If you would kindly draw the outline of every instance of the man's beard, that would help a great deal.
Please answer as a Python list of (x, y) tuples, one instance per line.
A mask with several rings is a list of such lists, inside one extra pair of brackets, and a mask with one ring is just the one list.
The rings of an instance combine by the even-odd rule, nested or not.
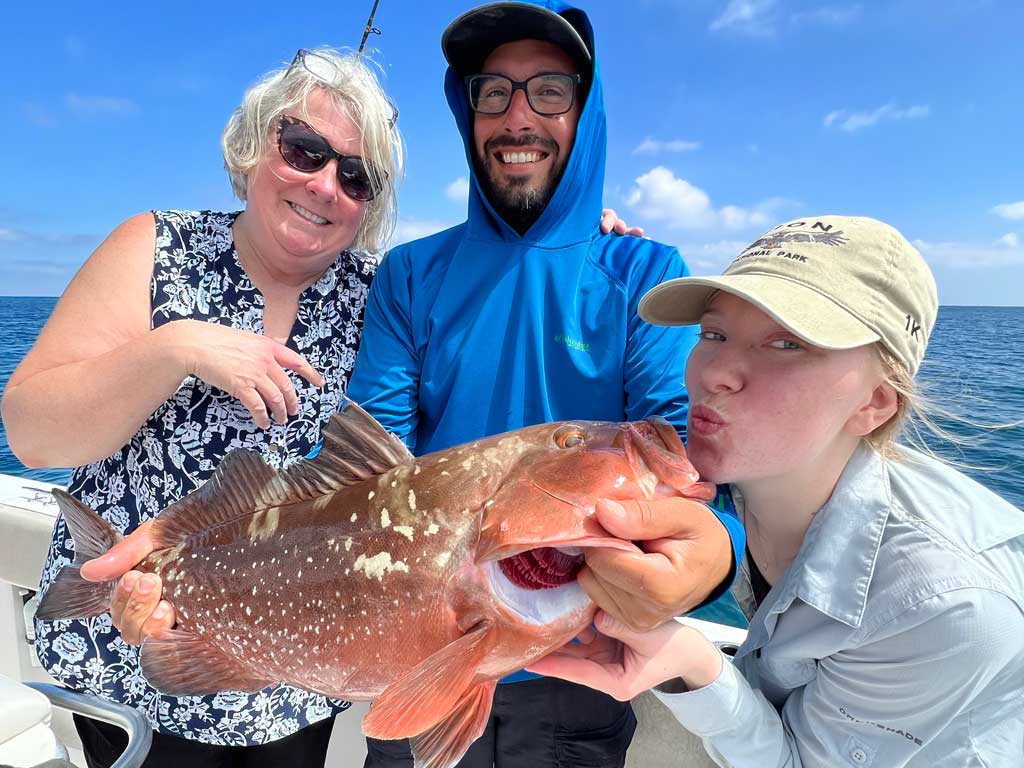
[(552, 156), (557, 156), (559, 149), (555, 142), (534, 136), (524, 136), (517, 139), (503, 137), (485, 143), (486, 158), (476, 158), (476, 172), (485, 196), (500, 217), (521, 235), (525, 234), (542, 214), (558, 186), (563, 168), (552, 164), (547, 175), (536, 185), (531, 184), (532, 178), (525, 176), (511, 176), (499, 183), (490, 173), (490, 164), (495, 161), (492, 154), (500, 147), (543, 146)]

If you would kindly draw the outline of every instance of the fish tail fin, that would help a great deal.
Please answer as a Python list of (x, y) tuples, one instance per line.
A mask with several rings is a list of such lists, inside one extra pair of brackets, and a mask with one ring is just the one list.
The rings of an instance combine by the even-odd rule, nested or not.
[(36, 616), (43, 620), (92, 617), (109, 610), (116, 580), (94, 582), (84, 579), (80, 573), (81, 564), (103, 554), (123, 538), (120, 533), (93, 510), (63, 490), (55, 489), (53, 493), (73, 539), (76, 555), (74, 563), (64, 567), (47, 589), (36, 611)]

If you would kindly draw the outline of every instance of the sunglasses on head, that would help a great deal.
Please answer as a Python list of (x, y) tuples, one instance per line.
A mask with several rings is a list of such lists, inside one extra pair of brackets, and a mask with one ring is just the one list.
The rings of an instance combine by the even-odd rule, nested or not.
[(289, 166), (303, 173), (314, 173), (320, 170), (332, 160), (336, 160), (339, 184), (344, 193), (354, 201), (371, 201), (380, 191), (380, 185), (373, 182), (361, 156), (347, 155), (336, 152), (325, 139), (306, 123), (296, 117), (282, 116), (279, 121), (278, 136), (278, 146), (281, 157)]

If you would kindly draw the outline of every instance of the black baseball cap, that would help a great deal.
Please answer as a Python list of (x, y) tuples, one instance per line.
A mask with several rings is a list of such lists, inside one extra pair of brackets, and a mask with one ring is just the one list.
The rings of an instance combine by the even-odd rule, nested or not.
[[(568, 9), (565, 16), (541, 6), (522, 2), (496, 2), (480, 6), (461, 15), (449, 24), (442, 36), (441, 46), (446, 60), (461, 77), (479, 73), (485, 60), (493, 50), (506, 43), (526, 39), (535, 39), (548, 41), (562, 48), (576, 63), (581, 74), (588, 75), (592, 70), (592, 53), (586, 41), (590, 39), (589, 23), (582, 11)], [(572, 16), (578, 16), (575, 22), (571, 21)]]

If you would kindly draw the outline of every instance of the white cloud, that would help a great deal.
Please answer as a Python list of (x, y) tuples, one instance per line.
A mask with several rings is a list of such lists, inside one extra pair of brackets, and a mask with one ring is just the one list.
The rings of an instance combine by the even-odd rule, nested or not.
[(694, 151), (700, 148), (700, 142), (677, 139), (665, 141), (657, 140), (651, 137), (646, 137), (639, 145), (632, 150), (632, 154), (656, 154), (662, 152), (673, 152), (678, 153), (683, 152)]
[(64, 99), (70, 111), (81, 116), (93, 116), (101, 114), (125, 114), (138, 112), (138, 105), (130, 99), (118, 97), (96, 96), (83, 96), (74, 92), (69, 92)]
[(927, 118), (930, 113), (930, 107), (926, 105), (917, 105), (904, 108), (900, 108), (891, 102), (872, 111), (850, 112), (845, 109), (836, 110), (827, 114), (823, 120), (823, 124), (828, 128), (838, 123), (839, 128), (848, 132), (853, 132), (876, 124), (883, 121), (898, 121)]
[(447, 198), (456, 202), (465, 202), (468, 200), (469, 188), (469, 180), (465, 177), (459, 177), (447, 185), (445, 193)]
[(1020, 238), (1015, 232), (1011, 232), (1006, 234), (997, 240), (997, 244), (1000, 244), (1012, 249), (1017, 249), (1020, 245)]
[(768, 200), (750, 210), (730, 204), (716, 209), (705, 191), (674, 175), (672, 171), (662, 166), (656, 166), (635, 180), (635, 186), (627, 192), (625, 199), (627, 206), (636, 211), (640, 222), (665, 221), (673, 229), (704, 229), (718, 227), (735, 230), (753, 226), (764, 227), (771, 223), (774, 210), (786, 203), (779, 199)]
[(1024, 219), (1024, 200), (1018, 202), (1002, 204), (993, 207), (992, 212), (1003, 218), (1013, 220), (1019, 220)]
[(437, 233), (451, 227), (454, 223), (435, 220), (408, 218), (400, 218), (397, 223), (395, 231), (388, 245), (389, 248), (394, 246)]
[(777, 0), (730, 0), (723, 12), (710, 23), (709, 30), (714, 31), (729, 29), (752, 35), (771, 35), (774, 31), (774, 25), (771, 17)]
[(844, 26), (856, 20), (860, 15), (863, 9), (861, 4), (842, 6), (825, 6), (795, 13), (790, 16), (790, 23), (795, 24), (814, 24), (828, 26)]
[(1012, 237), (1011, 242), (1002, 237), (996, 244), (978, 244), (952, 241), (931, 243), (923, 240), (914, 240), (913, 243), (933, 266), (941, 265), (957, 268), (979, 268), (1002, 267), (1010, 265), (1024, 264), (1024, 250), (1019, 241)]
[(695, 272), (699, 271), (708, 274), (718, 274), (738, 255), (750, 244), (746, 241), (740, 240), (717, 240), (719, 241), (686, 243), (678, 245), (678, 249), (691, 270)]

